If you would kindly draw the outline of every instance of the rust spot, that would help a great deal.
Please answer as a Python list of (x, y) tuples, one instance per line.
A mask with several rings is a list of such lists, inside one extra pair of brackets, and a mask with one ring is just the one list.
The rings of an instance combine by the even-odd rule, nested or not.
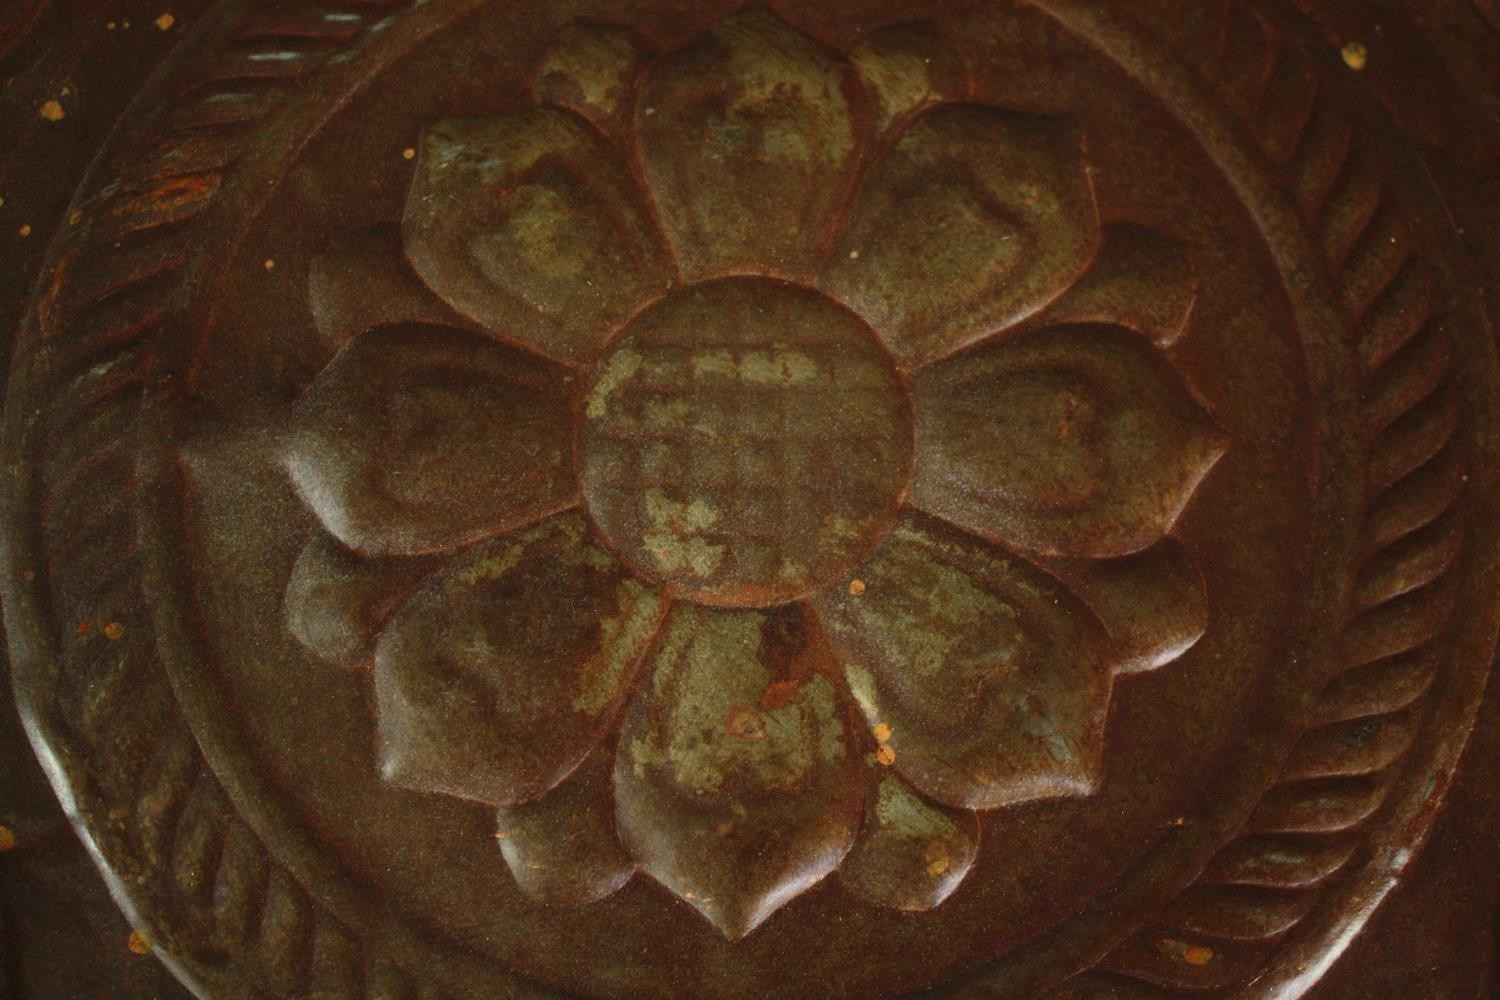
[(104, 626), (103, 632), (106, 637), (112, 641), (121, 638), (124, 633), (124, 626), (118, 622), (110, 622)]
[(274, 259), (267, 258), (264, 262), (263, 266), (266, 271), (271, 271), (276, 267), (276, 263)]
[(28, 224), (24, 224), (19, 227), (18, 233), (22, 237), (27, 237), (31, 235), (32, 227)]
[(151, 943), (146, 933), (138, 929), (132, 931), (127, 940), (127, 948), (131, 953), (143, 956), (149, 954), (151, 950)]
[(725, 723), (725, 730), (728, 734), (746, 740), (757, 741), (766, 739), (765, 722), (756, 710), (743, 706), (737, 706), (728, 713)]
[(156, 27), (162, 31), (167, 31), (175, 24), (175, 18), (170, 12), (164, 12), (154, 22)]
[(52, 122), (62, 121), (66, 117), (66, 113), (60, 102), (54, 99), (45, 102), (38, 108), (38, 114), (45, 120)]
[(851, 581), (848, 587), (849, 593), (854, 596), (859, 596), (865, 593), (866, 589), (865, 583), (862, 580), (856, 579)]
[(92, 622), (84, 620), (77, 623), (76, 628), (76, 634), (80, 636), (86, 636), (90, 634), (92, 630)]
[(1201, 945), (1192, 945), (1186, 942), (1173, 939), (1166, 939), (1161, 942), (1162, 951), (1173, 958), (1180, 960), (1197, 967), (1207, 966), (1216, 956), (1212, 949)]
[(510, 837), (507, 831), (496, 831), (494, 836), (497, 841), (505, 841)]
[(795, 699), (799, 686), (796, 681), (779, 681), (768, 686), (763, 693), (760, 702), (760, 710), (765, 711), (774, 711), (787, 705)]
[(416, 150), (409, 147), (404, 149), (402, 153), (403, 158), (407, 160), (411, 160), (415, 158)]
[(1361, 71), (1367, 66), (1369, 54), (1367, 47), (1359, 42), (1350, 42), (1342, 48), (1341, 53), (1344, 62), (1352, 70)]
[(872, 732), (877, 741), (884, 743), (891, 739), (893, 731), (889, 725), (883, 722), (877, 724), (873, 727)]
[(15, 848), (17, 840), (16, 836), (12, 830), (5, 826), (0, 825), (0, 853), (7, 852)]
[(882, 744), (877, 748), (875, 756), (878, 762), (883, 766), (891, 766), (895, 760), (895, 752), (893, 748), (887, 744)]

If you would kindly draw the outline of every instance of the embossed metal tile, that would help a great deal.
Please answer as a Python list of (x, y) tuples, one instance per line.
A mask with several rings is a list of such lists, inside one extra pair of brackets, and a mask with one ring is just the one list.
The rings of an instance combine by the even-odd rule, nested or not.
[(128, 112), (75, 197), (26, 317), (6, 412), (6, 610), (20, 703), (51, 776), (152, 944), (205, 996), (758, 997), (1301, 995), (1357, 932), (1422, 844), (1475, 715), (1494, 645), (1495, 364), (1482, 291), (1441, 195), (1364, 81), (1368, 47), (1334, 47), (1286, 3), (1091, 2), (567, 3), (365, 0), (341, 5), (225, 2), (189, 34)]

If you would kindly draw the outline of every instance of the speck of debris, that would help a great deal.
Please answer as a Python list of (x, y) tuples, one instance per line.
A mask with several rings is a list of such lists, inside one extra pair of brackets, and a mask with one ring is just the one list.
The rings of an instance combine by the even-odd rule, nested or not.
[(1214, 959), (1214, 953), (1212, 949), (1202, 946), (1193, 946), (1186, 950), (1183, 957), (1189, 964), (1200, 967), (1208, 965)]
[(415, 158), (416, 154), (416, 149), (409, 147), (404, 149), (402, 153), (403, 158), (407, 160), (411, 160)]
[(81, 212), (76, 211), (71, 213), (68, 219), (69, 225), (76, 225), (81, 221), (83, 216)]
[(876, 751), (876, 760), (883, 766), (891, 766), (895, 760), (895, 752), (893, 748), (886, 744), (881, 744)]
[(505, 841), (510, 837), (507, 831), (496, 831), (494, 836), (497, 841)]
[(269, 258), (265, 260), (263, 265), (265, 270), (270, 271), (276, 267), (276, 263), (274, 259)]
[(856, 579), (850, 582), (848, 589), (850, 594), (854, 596), (859, 596), (866, 592), (866, 585), (862, 580)]
[(860, 252), (857, 250), (852, 250), (849, 254), (849, 259), (853, 260), (857, 260), (860, 256)]
[(746, 706), (737, 706), (728, 713), (724, 725), (726, 733), (732, 736), (749, 741), (761, 741), (766, 739), (767, 733), (765, 722), (758, 712)]
[(15, 848), (17, 840), (16, 836), (12, 830), (5, 826), (0, 825), (0, 853), (7, 852)]
[(889, 741), (892, 737), (893, 731), (889, 725), (883, 722), (876, 724), (873, 728), (873, 734), (878, 742), (884, 743)]
[(44, 102), (39, 108), (38, 113), (43, 119), (52, 122), (62, 121), (66, 117), (66, 113), (60, 102), (54, 99)]
[(175, 18), (170, 12), (164, 12), (154, 22), (157, 28), (162, 31), (167, 31), (175, 24)]
[(77, 636), (85, 636), (90, 634), (92, 630), (92, 623), (86, 620), (78, 622), (76, 629)]
[(118, 622), (110, 622), (104, 626), (103, 633), (111, 641), (117, 640), (123, 636), (124, 632), (124, 628), (122, 624)]
[(1367, 47), (1359, 42), (1351, 42), (1342, 47), (1341, 54), (1344, 62), (1351, 70), (1360, 71), (1367, 66), (1369, 53)]
[(142, 930), (132, 930), (127, 940), (127, 948), (131, 953), (143, 956), (149, 954), (151, 950), (151, 944), (147, 935)]
[(18, 233), (22, 237), (27, 237), (31, 235), (32, 231), (32, 227), (28, 224), (24, 224), (19, 227)]

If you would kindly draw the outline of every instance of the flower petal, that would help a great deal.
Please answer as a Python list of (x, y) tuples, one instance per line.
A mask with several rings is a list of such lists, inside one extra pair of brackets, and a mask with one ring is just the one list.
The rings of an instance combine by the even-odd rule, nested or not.
[(527, 523), (574, 500), (578, 489), (571, 472), (571, 419), (561, 371), (541, 360), (475, 335), (443, 327), (408, 324), (378, 328), (353, 341), (321, 373), (296, 407), (285, 463), (302, 498), (334, 536), (353, 550), (370, 555), (416, 555), (446, 549)]
[(646, 871), (699, 911), (726, 937), (737, 940), (838, 867), (854, 840), (861, 804), (860, 766), (851, 748), (850, 719), (828, 674), (833, 666), (814, 622), (805, 609), (788, 605), (773, 611), (730, 611), (683, 605), (676, 608), (652, 664), (653, 678), (636, 700), (620, 740), (615, 776), (617, 818), (621, 837)]
[(528, 896), (541, 903), (576, 905), (594, 902), (615, 893), (630, 879), (636, 868), (614, 833), (612, 776), (613, 754), (597, 748), (562, 784), (537, 801), (498, 809), (496, 835), (504, 858), (521, 890)]
[(1146, 340), (1123, 329), (1104, 327), (1058, 327), (1023, 334), (965, 353), (919, 373), (914, 380), (918, 459), (910, 498), (915, 505), (976, 532), (1033, 553), (1101, 558), (1132, 554), (1156, 542), (1171, 528), (1198, 485), (1224, 451), (1225, 443), (1169, 364)]
[(1185, 330), (1198, 296), (1198, 279), (1182, 246), (1176, 241), (1139, 226), (1122, 224), (1107, 227), (1099, 256), (1087, 274), (1039, 317), (1039, 325), (1108, 324), (1123, 326), (1149, 338), (1161, 348), (1175, 342)]
[(422, 283), (406, 260), (398, 227), (391, 223), (364, 230), (325, 251), (312, 261), (309, 273), (308, 298), (317, 329), (325, 345), (336, 351), (362, 333), (382, 325), (407, 322), (462, 326), (465, 321)]
[(635, 186), (612, 146), (583, 119), (564, 109), (543, 108), (498, 118), (445, 120), (426, 134), (402, 223), (407, 253), (418, 273), (447, 302), (504, 338), (516, 339), (552, 357), (574, 363), (590, 361), (621, 322), (668, 286), (672, 273), (647, 212), (639, 204)]
[(538, 102), (567, 107), (587, 117), (603, 130), (614, 132), (628, 110), (628, 99), (633, 92), (643, 53), (639, 40), (629, 31), (603, 25), (573, 24), (564, 29), (540, 65), (535, 91)]
[(878, 129), (883, 133), (894, 123), (934, 103), (959, 99), (967, 87), (967, 68), (962, 58), (929, 24), (904, 24), (874, 31), (852, 50), (850, 55), (875, 103)]
[(1123, 673), (1145, 672), (1165, 665), (1190, 650), (1207, 630), (1208, 608), (1202, 576), (1187, 549), (1169, 537), (1144, 552), (1118, 560), (1053, 560), (1047, 565), (1092, 607), (1107, 626), (1116, 671)]
[(494, 804), (511, 804), (539, 797), (571, 773), (612, 725), (664, 615), (663, 605), (591, 538), (583, 516), (568, 513), (509, 539), (492, 541), (466, 552), (404, 606), (383, 634), (376, 651), (376, 690), (385, 775), (389, 781), (418, 791), (447, 793)]
[(1111, 686), (1106, 635), (1096, 616), (1058, 581), (1022, 561), (952, 527), (913, 513), (905, 517), (859, 572), (862, 586), (826, 590), (817, 600), (830, 636), (844, 655), (850, 687), (872, 726), (891, 730), (883, 752), (896, 770), (926, 795), (948, 806), (985, 810), (1030, 799), (1089, 794), (1098, 780), (1104, 717)]
[(393, 613), (436, 566), (433, 559), (363, 559), (320, 533), (305, 546), (294, 567), (286, 591), (284, 605), (288, 632), (323, 660), (348, 667), (369, 665), (378, 633)]
[(1099, 225), (1094, 194), (1078, 132), (1062, 122), (973, 105), (952, 104), (935, 107), (918, 117), (876, 168), (862, 194), (822, 285), (868, 319), (901, 361), (913, 367), (947, 355), (1034, 314), (1074, 283), (1092, 260), (1099, 244)]
[(660, 60), (649, 73), (637, 111), (643, 165), (683, 271), (689, 281), (748, 271), (807, 278), (826, 250), (825, 237), (855, 175), (862, 144), (849, 95), (856, 84), (848, 64), (766, 12), (754, 12), (725, 19), (699, 41)]
[(923, 911), (935, 908), (947, 899), (967, 874), (977, 854), (980, 836), (979, 820), (972, 812), (949, 810), (926, 801), (895, 773), (886, 771), (871, 787), (863, 832), (840, 869), (840, 878), (855, 894), (876, 905), (907, 911)]

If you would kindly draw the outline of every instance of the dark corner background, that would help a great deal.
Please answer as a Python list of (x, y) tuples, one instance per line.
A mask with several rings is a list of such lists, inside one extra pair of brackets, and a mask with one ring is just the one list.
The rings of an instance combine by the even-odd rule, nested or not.
[[(0, 0), (0, 348), (7, 359), (25, 301), (39, 275), (45, 250), (85, 169), (132, 95), (188, 29), (205, 14), (213, 0)], [(0, 683), (0, 825), (14, 834), (14, 843), (0, 854), (0, 999), (29, 1000), (187, 998), (187, 994), (155, 959), (131, 950), (130, 929), (69, 826), (26, 741), (7, 683)], [(1312, 996), (1313, 1000), (1388, 998), (1472, 1000), (1500, 996), (1495, 942), (1500, 922), (1500, 699), (1488, 698), (1447, 806), (1413, 871)], [(1460, 221), (1500, 217), (1500, 70), (1500, 0), (1296, 0), (1337, 43), (1359, 24), (1411, 52), (1405, 83), (1417, 79), (1428, 93), (1457, 94), (1480, 139), (1467, 145), (1418, 138)], [(1500, 222), (1464, 226), (1491, 288), (1500, 288)], [(1400, 114), (1411, 95), (1393, 85), (1385, 98)], [(1379, 87), (1379, 66), (1371, 65), (1371, 80)]]

